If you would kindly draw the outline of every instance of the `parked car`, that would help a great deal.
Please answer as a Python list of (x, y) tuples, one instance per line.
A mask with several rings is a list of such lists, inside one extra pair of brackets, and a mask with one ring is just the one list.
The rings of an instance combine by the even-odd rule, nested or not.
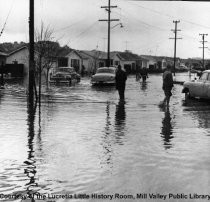
[(77, 73), (76, 72), (73, 67), (59, 67), (55, 73), (50, 77), (50, 83), (61, 84), (71, 84), (73, 81), (80, 82), (80, 78), (81, 78), (79, 74)]
[(71, 84), (71, 75), (69, 73), (63, 72), (57, 72), (51, 76), (49, 81), (51, 85), (52, 84)]
[(116, 68), (117, 67), (101, 67), (97, 69), (96, 74), (92, 76), (91, 81), (92, 85), (115, 85)]
[(189, 68), (186, 66), (182, 64), (181, 65), (176, 67), (176, 70), (180, 72), (184, 72), (189, 71)]
[(206, 70), (202, 72), (201, 76), (197, 79), (193, 81), (190, 81), (184, 82), (183, 87), (182, 93), (186, 93), (184, 94), (189, 97), (200, 98), (210, 99), (210, 70)]
[(59, 67), (58, 70), (60, 72), (66, 72), (70, 74), (71, 75), (71, 79), (73, 80), (77, 80), (75, 81), (79, 82), (81, 78), (81, 76), (75, 71), (74, 67)]

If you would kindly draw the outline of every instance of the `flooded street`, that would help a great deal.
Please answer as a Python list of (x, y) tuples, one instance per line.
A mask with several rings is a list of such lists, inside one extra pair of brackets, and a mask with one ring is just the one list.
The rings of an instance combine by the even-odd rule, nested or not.
[[(193, 100), (184, 101), (184, 94), (181, 93), (182, 85), (174, 85), (169, 111), (162, 109), (158, 105), (164, 98), (162, 87), (162, 74), (150, 75), (146, 83), (136, 82), (135, 76), (128, 76), (125, 94), (125, 104), (118, 102), (118, 94), (114, 87), (98, 88), (90, 86), (90, 78), (83, 78), (80, 83), (70, 87), (52, 87), (42, 95), (42, 108), (37, 107), (34, 113), (27, 109), (26, 90), (22, 84), (8, 84), (5, 89), (0, 92), (0, 140), (1, 144), (0, 151), (0, 194), (31, 194), (35, 193), (46, 194), (76, 194), (83, 193), (90, 195), (94, 193), (103, 194), (127, 194), (136, 196), (137, 193), (175, 194), (169, 201), (189, 201), (185, 199), (177, 198), (176, 194), (208, 194), (210, 189), (210, 162), (209, 158), (210, 150), (210, 105), (207, 101)], [(54, 199), (54, 201), (85, 201), (78, 199)], [(138, 199), (134, 201), (151, 201), (148, 194), (147, 198)], [(121, 201), (133, 201), (134, 199), (121, 199)], [(96, 199), (87, 199), (86, 201), (99, 201)], [(190, 199), (190, 201), (200, 201), (197, 199)], [(163, 201), (163, 199), (156, 199), (155, 201)], [(11, 201), (22, 201), (20, 200), (11, 199)], [(118, 198), (111, 201), (120, 201)]]

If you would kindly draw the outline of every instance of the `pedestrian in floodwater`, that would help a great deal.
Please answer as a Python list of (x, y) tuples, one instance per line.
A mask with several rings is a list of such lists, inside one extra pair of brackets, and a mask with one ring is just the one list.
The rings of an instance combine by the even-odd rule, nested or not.
[(141, 77), (140, 72), (140, 66), (137, 66), (136, 69), (136, 81), (139, 81)]
[(126, 72), (122, 70), (121, 65), (118, 65), (118, 66), (115, 79), (116, 81), (116, 89), (117, 89), (119, 94), (120, 100), (124, 100), (124, 95), (126, 83), (127, 77)]
[(171, 71), (171, 67), (172, 66), (168, 65), (164, 73), (163, 74), (163, 84), (162, 88), (164, 92), (165, 96), (164, 100), (162, 101), (164, 102), (160, 104), (164, 106), (166, 105), (167, 107), (169, 106), (170, 98), (172, 95), (171, 91), (173, 87), (173, 77)]
[(143, 67), (140, 72), (140, 74), (142, 78), (143, 82), (145, 82), (148, 77), (148, 72), (146, 68), (147, 67)]

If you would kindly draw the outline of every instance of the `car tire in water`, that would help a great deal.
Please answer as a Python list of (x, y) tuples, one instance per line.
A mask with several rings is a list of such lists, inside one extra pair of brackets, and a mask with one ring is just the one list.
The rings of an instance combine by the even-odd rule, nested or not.
[(192, 97), (189, 91), (185, 93), (185, 99), (192, 99)]

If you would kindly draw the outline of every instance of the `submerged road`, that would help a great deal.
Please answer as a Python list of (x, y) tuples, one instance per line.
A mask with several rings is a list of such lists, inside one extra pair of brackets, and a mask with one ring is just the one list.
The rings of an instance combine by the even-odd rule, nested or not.
[(114, 87), (102, 88), (92, 88), (89, 78), (84, 78), (80, 83), (70, 87), (58, 87), (52, 86), (42, 94), (42, 106), (33, 112), (27, 110), (27, 106), (24, 85), (16, 83), (8, 84), (5, 89), (0, 92), (0, 140), (1, 144), (0, 151), (0, 194), (7, 195), (19, 194), (22, 196), (35, 194), (44, 200), (44, 196), (51, 197), (50, 201), (102, 201), (110, 201), (111, 196), (113, 201), (163, 201), (166, 196), (165, 201), (199, 201), (194, 194), (208, 194), (210, 189), (209, 178), (210, 162), (209, 158), (210, 150), (210, 104), (204, 101), (196, 100), (184, 100), (184, 96), (181, 92), (182, 86), (177, 84), (174, 87), (169, 110), (159, 107), (159, 103), (163, 100), (164, 96), (162, 89), (162, 79), (161, 74), (150, 75), (146, 83), (136, 82), (134, 76), (128, 77), (125, 95), (125, 104), (118, 102), (118, 94)]

